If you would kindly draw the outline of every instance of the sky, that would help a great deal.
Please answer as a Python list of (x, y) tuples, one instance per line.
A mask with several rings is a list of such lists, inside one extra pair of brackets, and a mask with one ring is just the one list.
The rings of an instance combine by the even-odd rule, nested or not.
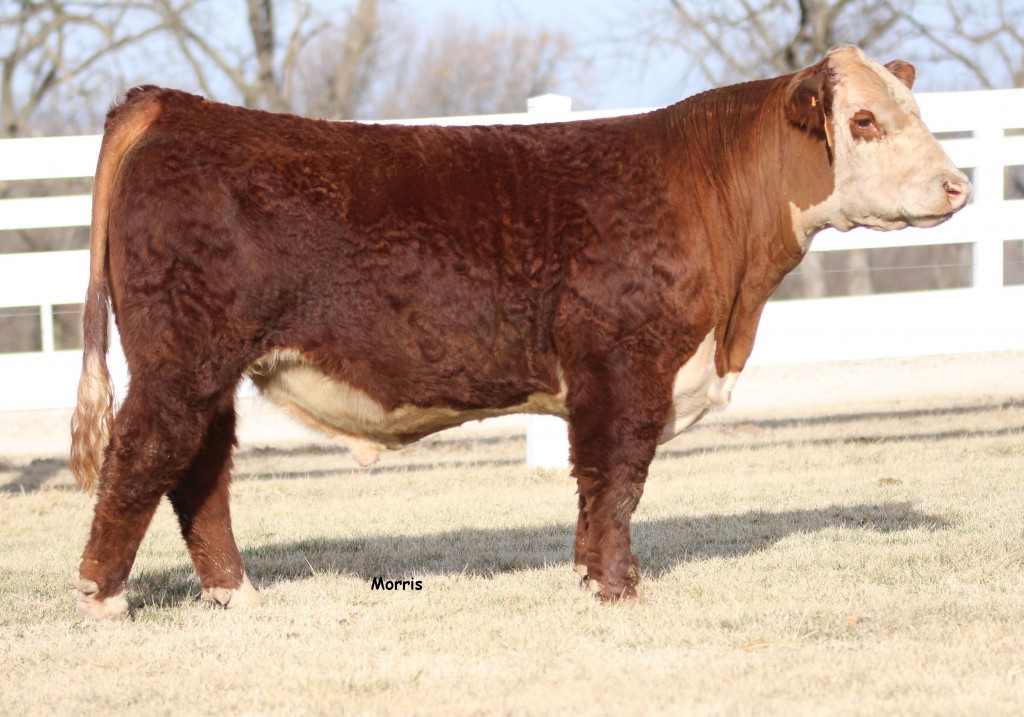
[[(572, 95), (574, 109), (637, 109), (668, 105), (707, 87), (695, 85), (687, 87), (682, 81), (678, 60), (674, 66), (667, 60), (667, 53), (661, 52), (646, 65), (638, 60), (625, 58), (626, 44), (613, 42), (616, 31), (621, 29), (623, 16), (664, 4), (667, 0), (392, 0), (389, 8), (422, 37), (438, 33), (455, 18), (462, 23), (473, 23), (482, 27), (539, 28), (564, 32), (580, 52), (593, 63), (586, 87), (552, 88), (553, 92)], [(246, 49), (250, 43), (243, 37), (245, 16), (241, 0), (226, 0), (214, 6), (226, 14), (214, 20), (229, 35), (237, 25), (240, 48)], [(150, 65), (145, 81), (180, 87), (180, 66), (161, 67), (152, 65), (152, 58), (143, 57), (137, 64)], [(355, 0), (312, 0), (319, 14), (330, 16), (351, 10)], [(290, 4), (282, 1), (279, 6), (287, 12)], [(281, 23), (290, 28), (289, 18)], [(195, 92), (200, 88), (187, 87)]]
[[(422, 38), (438, 34), (455, 18), (461, 23), (474, 23), (482, 27), (544, 28), (564, 32), (583, 56), (592, 62), (589, 81), (582, 85), (549, 88), (554, 92), (571, 95), (574, 109), (643, 109), (667, 105), (709, 88), (707, 79), (694, 69), (692, 61), (681, 52), (644, 41), (637, 27), (653, 13), (668, 10), (668, 0), (390, 0), (390, 11)], [(948, 64), (943, 70), (919, 65), (917, 90), (957, 89), (971, 85), (956, 78), (957, 68)], [(247, 44), (244, 38), (244, 5), (241, 0), (220, 0), (212, 6), (225, 13), (218, 28), (229, 34), (235, 27), (240, 35), (239, 49), (244, 52)], [(147, 68), (145, 81), (172, 86), (182, 86), (180, 65), (160, 69), (153, 56), (143, 55), (135, 64)], [(329, 16), (350, 12), (355, 0), (312, 0), (319, 13)], [(937, 6), (926, 0), (913, 2), (915, 13), (924, 13)], [(228, 89), (221, 98), (230, 101), (238, 101)], [(631, 43), (623, 38), (631, 32), (639, 37)], [(292, 4), (282, 0), (278, 6), (286, 11)], [(1024, 0), (1011, 0), (1023, 9)], [(200, 87), (186, 86), (193, 91), (202, 91)], [(946, 85), (937, 88), (936, 80)], [(725, 4), (737, 0), (719, 0)]]
[(595, 86), (586, 88), (586, 108), (603, 109), (648, 107), (672, 103), (706, 88), (694, 85), (687, 86), (681, 79), (682, 72), (672, 71), (671, 57), (664, 53), (653, 57), (644, 69), (640, 63), (621, 58), (622, 47), (610, 42), (625, 13), (641, 10), (647, 3), (636, 0), (429, 0), (422, 2), (401, 1), (406, 8), (417, 13), (424, 29), (438, 27), (449, 18), (456, 17), (482, 25), (532, 27), (544, 27), (565, 32), (585, 54), (593, 57)]
[[(637, 42), (632, 45), (636, 57), (647, 51), (646, 65), (622, 58), (624, 43), (615, 44), (609, 41), (616, 34), (621, 34), (639, 14), (667, 8), (668, 0), (396, 0), (403, 8), (419, 14), (425, 29), (443, 22), (452, 16), (497, 25), (542, 26), (565, 31), (578, 46), (595, 60), (596, 87), (588, 87), (585, 91), (587, 108), (605, 109), (662, 106), (709, 88), (706, 79), (696, 72), (686, 72), (690, 65), (681, 53), (671, 54), (667, 49), (646, 47)], [(976, 88), (976, 80), (967, 70), (953, 62), (945, 62), (941, 66), (919, 59), (934, 53), (917, 48), (918, 91), (928, 91)], [(904, 1), (896, 6), (908, 9), (921, 21), (941, 10), (941, 5), (931, 0)], [(1019, 15), (1024, 28), (1024, 0), (1006, 0), (1004, 7), (1010, 15)], [(904, 37), (905, 56), (912, 57), (915, 37)], [(979, 12), (992, 12), (993, 2), (978, 2)], [(736, 0), (712, 0), (726, 4)], [(896, 57), (876, 58), (884, 62)]]

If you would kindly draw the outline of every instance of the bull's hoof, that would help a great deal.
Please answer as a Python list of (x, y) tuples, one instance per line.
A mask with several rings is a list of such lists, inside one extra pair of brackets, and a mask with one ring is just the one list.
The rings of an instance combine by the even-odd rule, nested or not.
[(82, 617), (93, 620), (101, 620), (126, 617), (129, 613), (129, 606), (122, 592), (105, 598), (99, 598), (99, 588), (96, 582), (82, 578), (77, 574), (70, 578), (67, 585), (77, 592), (76, 599), (77, 610)]
[(635, 586), (629, 585), (622, 587), (617, 587), (605, 586), (595, 580), (587, 580), (587, 587), (595, 596), (600, 601), (606, 603), (612, 603), (624, 601), (630, 601), (638, 599), (638, 594)]
[(247, 576), (243, 573), (242, 584), (237, 588), (233, 589), (222, 587), (203, 588), (201, 599), (215, 606), (231, 610), (246, 610), (259, 604), (261, 600), (260, 595), (251, 584)]
[(638, 594), (635, 585), (615, 586), (608, 586), (603, 584), (596, 580), (590, 579), (586, 576), (581, 577), (580, 585), (595, 595), (596, 598), (602, 602), (609, 603), (634, 600), (638, 599)]
[(630, 565), (626, 575), (626, 584), (622, 586), (608, 586), (597, 580), (590, 579), (587, 566), (582, 564), (575, 564), (575, 571), (580, 577), (580, 586), (589, 590), (603, 602), (615, 602), (621, 600), (633, 600), (639, 597), (635, 586), (640, 582), (639, 560), (636, 555), (631, 555)]

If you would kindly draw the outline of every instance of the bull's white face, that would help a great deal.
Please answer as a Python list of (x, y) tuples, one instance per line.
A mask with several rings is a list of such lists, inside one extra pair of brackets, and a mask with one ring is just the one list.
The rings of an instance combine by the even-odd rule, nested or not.
[(817, 226), (830, 225), (844, 231), (858, 225), (879, 230), (894, 230), (908, 226), (931, 227), (943, 222), (966, 204), (973, 189), (966, 176), (955, 167), (922, 121), (919, 108), (908, 86), (912, 81), (912, 70), (905, 83), (886, 67), (869, 58), (856, 47), (846, 46), (833, 50), (829, 57), (833, 96), (829, 132), (834, 159), (835, 190), (827, 200), (802, 218)]

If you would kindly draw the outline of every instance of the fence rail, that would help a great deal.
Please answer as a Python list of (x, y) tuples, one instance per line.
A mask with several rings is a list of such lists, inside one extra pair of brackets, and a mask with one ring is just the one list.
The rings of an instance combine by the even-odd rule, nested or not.
[[(826, 252), (843, 250), (965, 243), (972, 246), (972, 288), (965, 289), (768, 303), (750, 364), (793, 363), (893, 356), (1024, 349), (1024, 287), (1003, 287), (1005, 241), (1024, 240), (1024, 200), (1006, 200), (1005, 168), (1024, 166), (1024, 89), (978, 92), (921, 94), (918, 98), (926, 124), (937, 134), (971, 134), (941, 141), (956, 165), (972, 171), (976, 191), (972, 203), (951, 221), (934, 229), (881, 233), (858, 229), (844, 234), (828, 229), (815, 239), (811, 251)], [(84, 251), (0, 255), (0, 308), (39, 307), (43, 351), (30, 353), (0, 355), (0, 410), (66, 407), (74, 403), (81, 351), (54, 351), (52, 307), (82, 302), (88, 278), (88, 254)], [(101, 137), (95, 136), (0, 140), (0, 182), (92, 177)], [(86, 195), (0, 200), (0, 230), (87, 226), (91, 199)], [(568, 97), (546, 96), (531, 99), (527, 114), (423, 119), (408, 122), (441, 124), (522, 123), (615, 116), (639, 110), (570, 112)], [(128, 376), (115, 345), (110, 361), (122, 393)]]

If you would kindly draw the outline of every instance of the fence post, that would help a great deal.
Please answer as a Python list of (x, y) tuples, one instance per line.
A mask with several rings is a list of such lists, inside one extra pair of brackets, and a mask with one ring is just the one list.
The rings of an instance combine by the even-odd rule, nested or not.
[(566, 120), (570, 118), (571, 113), (572, 97), (554, 94), (545, 94), (528, 98), (527, 103), (527, 113), (531, 115), (550, 115), (552, 121)]
[(40, 308), (41, 348), (43, 353), (53, 353), (55, 349), (53, 304), (42, 304)]
[(526, 462), (528, 467), (535, 468), (560, 468), (568, 465), (569, 447), (567, 424), (562, 418), (556, 416), (540, 415), (530, 415), (526, 417), (527, 431), (527, 439)]
[[(1004, 201), (1004, 164), (999, 146), (1005, 134), (1002, 128), (985, 128), (974, 131), (974, 136), (985, 148), (981, 159), (975, 167), (974, 180), (975, 189), (974, 202), (981, 209)], [(1001, 240), (981, 236), (972, 245), (972, 287), (982, 289), (1002, 288), (1004, 273), (1004, 246)]]
[[(527, 449), (526, 460), (528, 467), (545, 468), (558, 468), (567, 466), (569, 462), (569, 445), (567, 423), (559, 417), (542, 415), (531, 415), (526, 418), (527, 427), (526, 431)], [(571, 115), (571, 97), (551, 94), (528, 98), (526, 111), (531, 115), (540, 115), (546, 120), (556, 121), (569, 119)]]

